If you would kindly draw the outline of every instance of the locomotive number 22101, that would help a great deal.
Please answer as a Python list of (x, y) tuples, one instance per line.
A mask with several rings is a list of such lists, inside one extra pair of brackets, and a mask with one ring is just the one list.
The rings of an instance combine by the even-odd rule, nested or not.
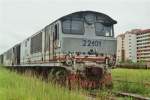
[(101, 45), (101, 41), (97, 40), (82, 40), (82, 46), (93, 46), (100, 47)]

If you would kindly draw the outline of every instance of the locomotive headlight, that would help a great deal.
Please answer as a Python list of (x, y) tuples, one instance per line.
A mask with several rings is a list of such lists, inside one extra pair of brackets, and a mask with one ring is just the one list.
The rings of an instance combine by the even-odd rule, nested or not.
[(90, 25), (94, 23), (95, 21), (95, 16), (92, 14), (88, 14), (86, 15), (85, 16), (85, 22), (86, 20), (87, 24), (91, 24)]

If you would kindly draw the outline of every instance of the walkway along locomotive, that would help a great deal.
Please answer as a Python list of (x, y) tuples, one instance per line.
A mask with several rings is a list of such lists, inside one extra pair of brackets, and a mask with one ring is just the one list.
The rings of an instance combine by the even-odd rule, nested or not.
[(114, 55), (116, 52), (116, 40), (114, 37), (114, 30), (113, 25), (117, 23), (117, 22), (108, 16), (102, 13), (91, 11), (80, 11), (78, 12), (72, 13), (62, 17), (50, 24), (45, 27), (33, 35), (22, 42), (16, 45), (0, 56), (0, 61), (2, 65), (13, 67), (24, 68), (28, 67), (29, 68), (44, 68), (48, 68), (48, 73), (53, 73), (58, 79), (67, 84), (71, 87), (76, 87), (76, 86), (85, 88), (90, 87), (94, 88), (98, 87), (102, 85), (112, 85), (111, 74), (108, 70), (108, 67), (113, 64), (115, 60)]

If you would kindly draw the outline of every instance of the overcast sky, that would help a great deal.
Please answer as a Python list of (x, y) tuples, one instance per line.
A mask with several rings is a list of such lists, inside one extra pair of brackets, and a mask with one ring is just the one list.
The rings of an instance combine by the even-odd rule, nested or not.
[(0, 0), (0, 53), (1, 53), (5, 51), (14, 45), (22, 41), (36, 32), (41, 29), (48, 24), (60, 17), (68, 14), (74, 12), (78, 11), (91, 10), (104, 13), (108, 15), (114, 19), (118, 22), (115, 26), (115, 36), (125, 31), (137, 28), (144, 29), (150, 28), (150, 0)]

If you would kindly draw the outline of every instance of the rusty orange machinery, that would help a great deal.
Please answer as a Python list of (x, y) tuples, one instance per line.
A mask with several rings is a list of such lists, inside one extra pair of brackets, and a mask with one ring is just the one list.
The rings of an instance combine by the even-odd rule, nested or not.
[(103, 69), (96, 67), (90, 67), (92, 68), (88, 68), (84, 71), (86, 71), (85, 74), (79, 72), (75, 73), (72, 73), (68, 75), (67, 79), (67, 83), (70, 89), (73, 88), (80, 88), (89, 89), (93, 89), (100, 88), (105, 86), (106, 87), (112, 87), (112, 80), (111, 73), (105, 72), (103, 72)]
[(77, 63), (96, 62), (94, 63), (88, 63), (84, 65), (84, 67), (84, 70), (80, 70), (80, 68), (72, 72), (70, 72), (66, 78), (67, 85), (68, 85), (70, 89), (73, 88), (93, 88), (93, 89), (105, 86), (112, 86), (112, 79), (111, 74), (108, 69), (107, 64), (109, 64), (109, 57), (99, 56), (78, 56), (70, 57), (66, 56), (63, 58), (61, 58), (61, 61), (63, 61), (67, 59), (72, 61), (76, 60), (75, 61), (77, 65), (75, 66), (78, 66), (83, 67), (83, 66), (80, 66), (81, 65)]

